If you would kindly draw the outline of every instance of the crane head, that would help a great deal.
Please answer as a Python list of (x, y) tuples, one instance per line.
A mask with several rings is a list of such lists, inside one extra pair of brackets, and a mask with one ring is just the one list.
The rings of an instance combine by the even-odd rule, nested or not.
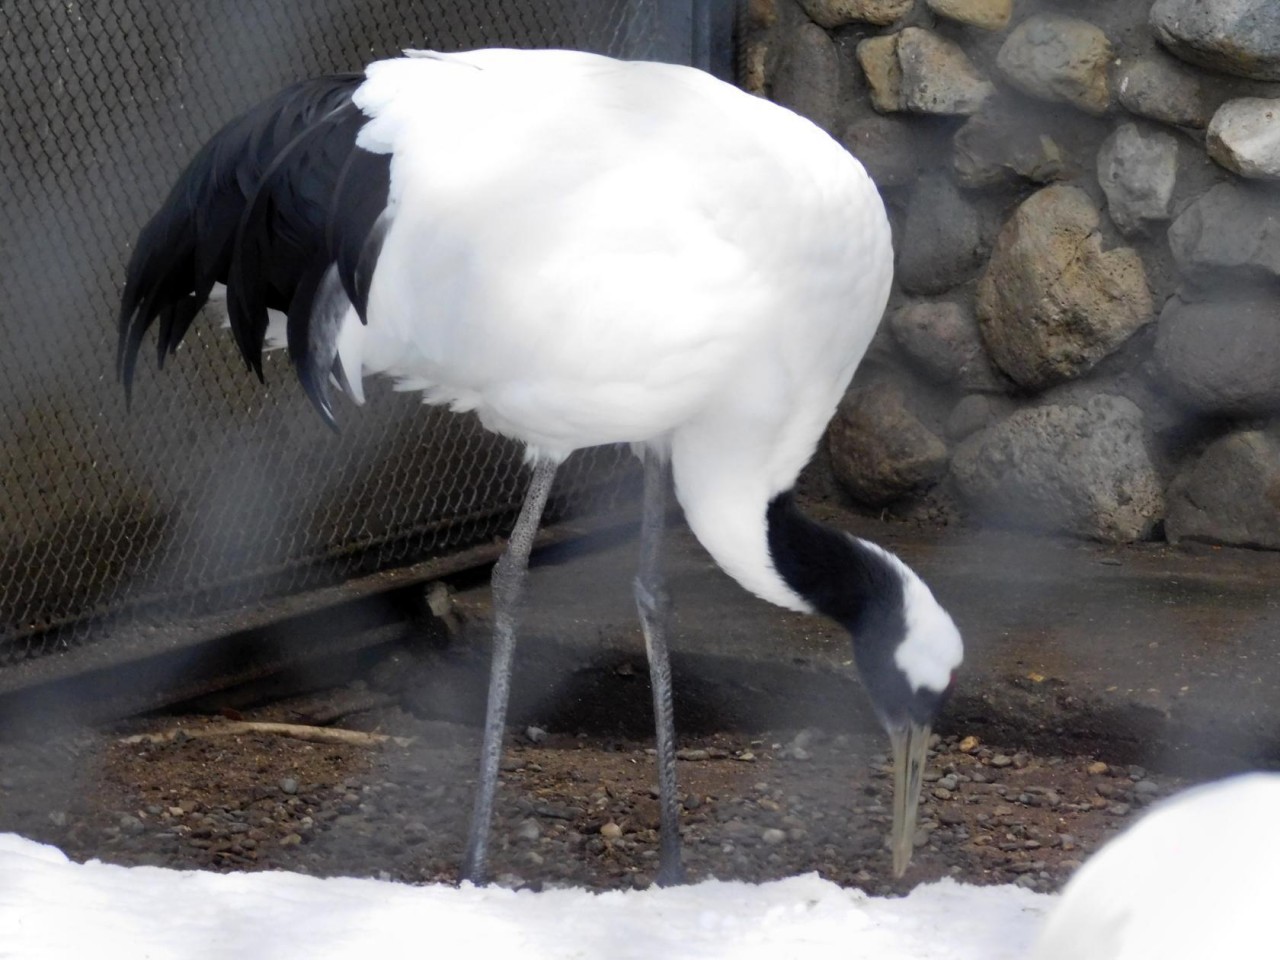
[(891, 739), (894, 770), (894, 815), (891, 839), (894, 877), (903, 876), (912, 856), (918, 805), (930, 736), (935, 722), (952, 691), (964, 652), (959, 629), (920, 578), (894, 555), (869, 542), (854, 539), (858, 549), (868, 554), (881, 582), (845, 625), (851, 633), (856, 663), (876, 715)]

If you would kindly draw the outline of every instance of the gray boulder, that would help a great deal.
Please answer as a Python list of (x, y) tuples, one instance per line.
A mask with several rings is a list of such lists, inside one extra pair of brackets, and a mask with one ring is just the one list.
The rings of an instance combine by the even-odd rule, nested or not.
[(948, 417), (945, 427), (946, 436), (953, 441), (959, 441), (1011, 414), (1016, 408), (1014, 401), (1007, 397), (984, 393), (973, 393), (962, 397), (955, 405)]
[(1153, 317), (1151, 296), (1140, 256), (1132, 248), (1103, 249), (1097, 209), (1084, 191), (1068, 186), (1050, 186), (1024, 200), (1000, 233), (986, 271), (978, 284), (977, 311), (984, 339), (994, 363), (1018, 384), (1036, 391), (1085, 373)]
[(1172, 136), (1162, 133), (1144, 134), (1135, 124), (1123, 124), (1103, 144), (1099, 152), (1097, 164), (1099, 181), (1107, 198), (1109, 215), (1125, 235), (1142, 234), (1152, 223), (1169, 219), (1169, 208), (1177, 176), (1178, 156), (1177, 142)]
[(831, 133), (836, 122), (840, 85), (839, 57), (835, 44), (822, 28), (812, 23), (804, 23), (788, 34), (782, 44), (772, 86), (772, 97), (778, 103), (809, 119)]
[(1174, 297), (1163, 308), (1157, 329), (1155, 357), (1170, 392), (1185, 405), (1205, 414), (1242, 417), (1263, 416), (1280, 412), (1280, 298), (1262, 298), (1185, 303)]
[(884, 382), (851, 391), (841, 404), (828, 429), (827, 438), (833, 473), (840, 485), (856, 501), (868, 506), (881, 507), (933, 484), (945, 471), (948, 452), (945, 443), (909, 409), (902, 391), (892, 383)]
[(1099, 395), (1080, 403), (1064, 403), (1024, 409), (962, 441), (957, 447), (950, 468), (958, 489), (977, 511), (999, 524), (1111, 542), (1127, 542), (1149, 538), (1164, 513), (1163, 491), (1146, 445), (1143, 413), (1134, 403), (1122, 397)]
[(919, 182), (911, 196), (898, 253), (898, 275), (903, 288), (909, 292), (927, 294), (941, 293), (962, 283), (973, 275), (981, 264), (984, 256), (979, 213), (964, 197), (947, 176), (927, 176)]
[(910, 303), (889, 315), (889, 326), (894, 338), (911, 360), (934, 382), (956, 385), (966, 390), (976, 391), (1003, 392), (1006, 384), (989, 360), (979, 332), (976, 317), (960, 304), (946, 301)]
[(1260, 179), (1280, 179), (1280, 99), (1241, 98), (1225, 102), (1216, 112), (1207, 130), (1207, 144), (1209, 155), (1221, 165), (1242, 176)]
[(1054, 14), (1039, 14), (1028, 18), (1013, 30), (999, 50), (996, 63), (1007, 79), (1026, 93), (1041, 99), (1068, 103), (1092, 114), (1104, 114), (1111, 102), (1107, 71), (1113, 55), (1111, 45), (1103, 32), (1087, 21)]
[(1241, 546), (1280, 549), (1280, 440), (1264, 432), (1251, 430), (1229, 434), (1210, 445), (1198, 459), (1176, 477), (1170, 486), (1166, 533), (1170, 541), (1194, 540)]
[(957, 180), (965, 188), (979, 188), (994, 185), (1013, 178), (1020, 178), (1039, 183), (1046, 183), (1067, 178), (1069, 165), (1064, 151), (1052, 135), (1023, 112), (985, 108), (967, 120), (954, 137), (953, 164)]
[(1156, 0), (1150, 10), (1150, 24), (1159, 42), (1180, 58), (1194, 64), (1242, 77), (1271, 81), (1280, 80), (1280, 4), (1273, 0)]
[(1263, 185), (1246, 182), (1217, 184), (1186, 207), (1170, 226), (1168, 234), (1170, 247), (1178, 267), (1186, 274), (1197, 280), (1243, 279), (1270, 282), (1280, 278), (1280, 192)]
[(840, 139), (847, 150), (859, 159), (876, 184), (881, 188), (899, 186), (911, 183), (918, 177), (922, 164), (920, 141), (916, 128), (908, 118), (874, 113), (849, 122)]
[(1137, 115), (1169, 124), (1197, 129), (1206, 127), (1213, 112), (1203, 89), (1200, 77), (1164, 56), (1152, 56), (1124, 63), (1118, 73), (1116, 88), (1119, 101), (1126, 109)]

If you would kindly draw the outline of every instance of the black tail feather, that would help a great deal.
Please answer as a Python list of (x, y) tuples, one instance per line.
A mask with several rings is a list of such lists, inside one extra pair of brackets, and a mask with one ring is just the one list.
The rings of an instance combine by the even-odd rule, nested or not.
[[(390, 157), (358, 150), (351, 153), (339, 177), (334, 193), (326, 241), (331, 258), (337, 265), (342, 283), (362, 322), (367, 323), (367, 309), (373, 271), (386, 233), (387, 223), (383, 215), (388, 203)], [(341, 223), (347, 228), (339, 232), (334, 228)]]
[[(346, 390), (347, 378), (336, 355), (337, 332), (347, 307), (353, 303), (366, 321), (368, 294), (386, 226), (384, 214), (389, 190), (390, 156), (370, 154), (354, 145), (365, 119), (350, 99), (363, 77), (355, 74), (322, 78), (296, 84), (226, 125), (197, 153), (158, 212), (142, 230), (129, 263), (120, 312), (117, 371), (129, 396), (145, 331), (156, 323), (158, 363), (175, 351), (217, 282), (226, 283), (233, 336), (248, 367), (262, 378), (262, 353), (270, 308), (288, 313), (290, 357), (308, 394), (328, 423), (334, 424), (328, 393), (330, 374)], [(325, 284), (329, 264), (336, 264), (335, 281)]]

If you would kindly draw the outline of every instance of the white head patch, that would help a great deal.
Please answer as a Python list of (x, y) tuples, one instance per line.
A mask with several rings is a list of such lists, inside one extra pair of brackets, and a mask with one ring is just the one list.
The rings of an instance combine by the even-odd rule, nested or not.
[(860, 540), (863, 545), (884, 557), (902, 577), (904, 617), (906, 630), (905, 637), (894, 652), (894, 662), (903, 673), (913, 691), (925, 688), (938, 692), (944, 691), (951, 682), (953, 674), (963, 660), (963, 643), (959, 632), (950, 616), (935, 599), (927, 586), (909, 567), (893, 554), (868, 541)]

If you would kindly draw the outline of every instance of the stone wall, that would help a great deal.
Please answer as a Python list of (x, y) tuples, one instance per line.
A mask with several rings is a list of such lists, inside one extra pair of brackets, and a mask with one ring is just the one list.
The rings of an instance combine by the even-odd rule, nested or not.
[(884, 194), (895, 230), (898, 275), (885, 322), (829, 433), (826, 459), (843, 493), (861, 505), (910, 516), (998, 523), (1110, 541), (1187, 538), (1280, 549), (1280, 0), (750, 0), (743, 42), (743, 83), (816, 121), (862, 160)]

